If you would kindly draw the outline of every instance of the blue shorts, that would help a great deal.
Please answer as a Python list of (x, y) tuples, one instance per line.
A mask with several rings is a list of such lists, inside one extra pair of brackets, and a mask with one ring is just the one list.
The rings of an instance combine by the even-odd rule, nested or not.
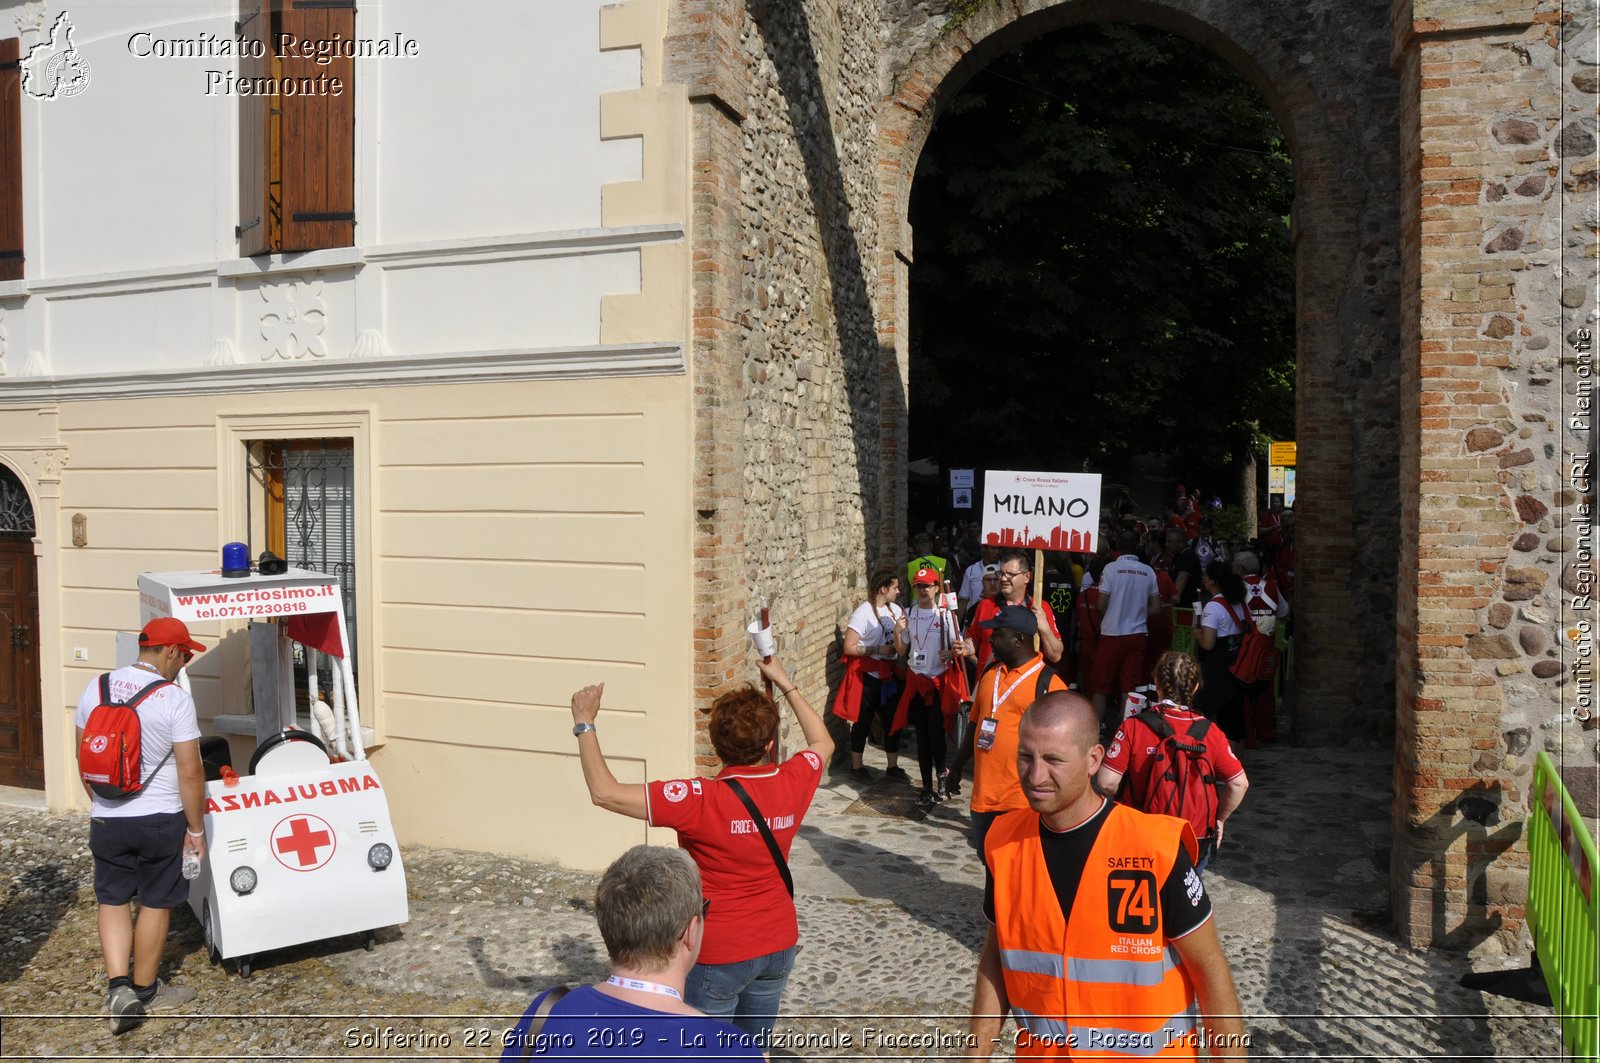
[(128, 904), (136, 894), (145, 908), (166, 909), (179, 907), (187, 901), (189, 883), (181, 874), (182, 853), (187, 822), (186, 813), (179, 811), (145, 816), (91, 818), (90, 848), (94, 858), (94, 882), (96, 899), (100, 904), (114, 906)]

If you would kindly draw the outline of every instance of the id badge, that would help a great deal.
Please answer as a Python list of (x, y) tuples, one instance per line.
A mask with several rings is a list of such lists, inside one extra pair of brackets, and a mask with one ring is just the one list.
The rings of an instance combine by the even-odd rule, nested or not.
[(921, 669), (927, 665), (927, 654), (922, 652), (916, 652), (911, 655), (910, 663), (913, 669)]
[(986, 717), (981, 720), (978, 734), (975, 743), (977, 749), (987, 751), (993, 746), (997, 729), (997, 720), (993, 717)]

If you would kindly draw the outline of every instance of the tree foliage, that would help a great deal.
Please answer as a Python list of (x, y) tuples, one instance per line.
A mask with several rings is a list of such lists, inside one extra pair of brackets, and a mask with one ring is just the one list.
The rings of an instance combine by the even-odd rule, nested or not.
[(1134, 456), (1180, 453), (1190, 469), (1207, 474), (1238, 459), (1262, 434), (1293, 439), (1294, 272), (1288, 225), (1293, 176), (1282, 133), (1260, 95), (1228, 64), (1184, 38), (1137, 26), (1089, 25), (1049, 35), (986, 66), (941, 116), (920, 161), (910, 206), (916, 249), (911, 274), (912, 337), (910, 426), (913, 455), (999, 467), (1108, 470)]

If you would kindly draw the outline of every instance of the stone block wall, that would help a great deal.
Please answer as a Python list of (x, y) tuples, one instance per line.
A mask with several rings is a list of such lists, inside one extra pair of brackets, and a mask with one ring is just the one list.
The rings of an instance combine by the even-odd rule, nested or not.
[[(884, 444), (885, 413), (903, 423), (904, 396), (878, 345), (875, 304), (877, 257), (874, 117), (880, 25), (876, 0), (681, 0), (669, 26), (669, 68), (689, 84), (694, 130), (693, 245), (697, 463), (696, 694), (703, 708), (727, 684), (753, 674), (744, 626), (762, 595), (768, 596), (783, 657), (815, 706), (826, 709), (845, 621), (862, 598), (871, 568), (898, 560), (904, 520), (893, 504), (903, 457)], [(716, 765), (702, 730), (699, 753), (703, 769)]]
[(903, 281), (915, 255), (905, 213), (917, 157), (939, 110), (992, 54), (1077, 20), (1130, 19), (1180, 33), (1231, 61), (1260, 87), (1291, 140), (1296, 180), (1300, 475), (1298, 740), (1321, 742), (1394, 734), (1394, 894), (1398, 924), (1411, 941), (1472, 944), (1520, 925), (1525, 884), (1520, 821), (1533, 753), (1544, 747), (1593, 762), (1593, 743), (1571, 714), (1593, 678), (1578, 655), (1593, 581), (1592, 534), (1571, 523), (1593, 499), (1571, 456), (1588, 452), (1593, 355), (1579, 349), (1595, 323), (1597, 66), (1593, 9), (1540, 0), (674, 0), (666, 52), (667, 75), (687, 84), (691, 110), (697, 695), (703, 705), (730, 681), (752, 674), (743, 628), (759, 594), (773, 595), (776, 626), (796, 677), (819, 706), (827, 696), (842, 625), (875, 564), (897, 560), (904, 516), (904, 437), (909, 365)]
[(1404, 318), (1401, 603), (1399, 621), (1394, 893), (1400, 930), (1414, 943), (1449, 941), (1470, 946), (1523, 920), (1527, 862), (1521, 823), (1535, 753), (1548, 748), (1570, 764), (1594, 766), (1592, 737), (1571, 714), (1576, 644), (1565, 633), (1577, 622), (1585, 533), (1574, 523), (1587, 485), (1573, 482), (1571, 456), (1589, 451), (1587, 424), (1573, 428), (1580, 385), (1574, 329), (1593, 325), (1595, 274), (1594, 180), (1596, 73), (1594, 8), (1549, 2), (1462, 3), (1457, 0), (1397, 0), (1393, 7), (1394, 55), (1402, 76)]

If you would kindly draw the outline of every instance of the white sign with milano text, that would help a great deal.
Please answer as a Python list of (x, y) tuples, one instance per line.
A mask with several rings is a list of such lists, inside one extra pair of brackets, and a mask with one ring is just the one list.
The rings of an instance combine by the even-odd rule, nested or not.
[(1098, 531), (1101, 481), (1100, 474), (1000, 471), (989, 470), (985, 476), (982, 503), (982, 543), (1007, 548), (1079, 552), (1093, 552)]

